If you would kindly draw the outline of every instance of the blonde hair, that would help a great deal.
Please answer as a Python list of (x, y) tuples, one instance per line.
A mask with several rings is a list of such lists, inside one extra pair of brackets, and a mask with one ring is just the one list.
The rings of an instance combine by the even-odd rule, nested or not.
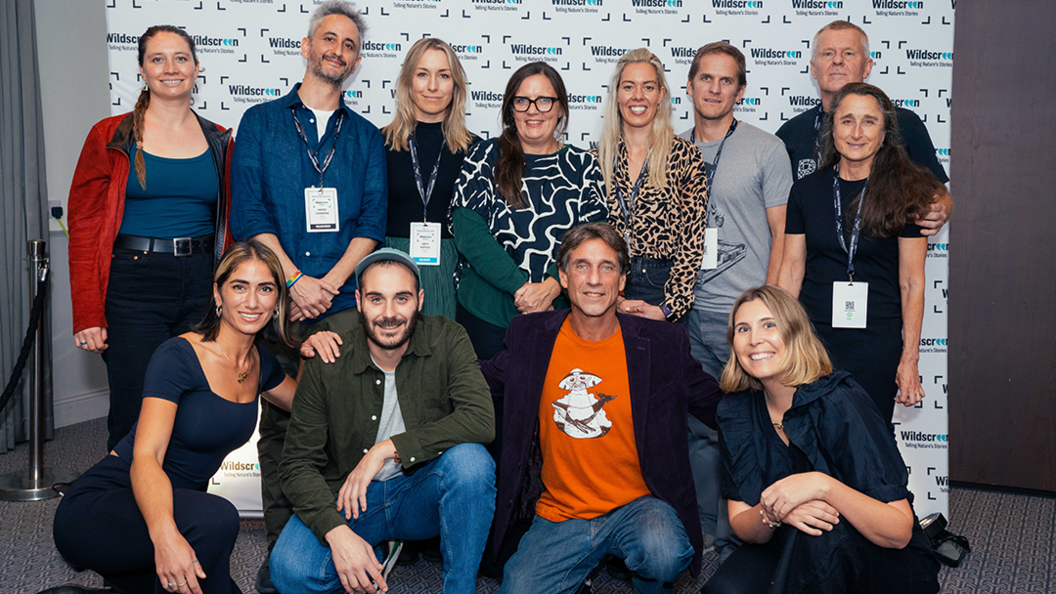
[[(807, 384), (832, 373), (833, 369), (829, 356), (818, 338), (806, 313), (799, 301), (785, 290), (773, 285), (748, 288), (737, 298), (730, 312), (727, 333), (728, 342), (733, 350), (736, 315), (742, 305), (759, 299), (768, 307), (776, 324), (785, 348), (780, 364), (783, 369), (778, 378), (782, 385), (794, 387)], [(720, 389), (727, 393), (741, 392), (748, 389), (763, 390), (761, 382), (743, 369), (735, 352), (730, 357), (721, 375)]]
[[(670, 88), (666, 81), (663, 65), (659, 58), (645, 48), (639, 48), (625, 53), (619, 60), (609, 83), (602, 130), (598, 148), (598, 155), (607, 191), (611, 191), (615, 184), (614, 165), (618, 151), (618, 146), (623, 130), (623, 122), (617, 99), (622, 73), (627, 65), (633, 63), (646, 63), (653, 67), (656, 73), (658, 83), (662, 88), (663, 92), (652, 127), (650, 138), (650, 146), (647, 158), (649, 183), (658, 188), (666, 188), (667, 182), (668, 164), (674, 132), (671, 122), (671, 103)], [(632, 177), (637, 172), (631, 172)]]
[(449, 44), (438, 38), (422, 38), (412, 46), (405, 57), (397, 82), (395, 92), (395, 113), (393, 121), (382, 129), (386, 146), (391, 149), (398, 151), (408, 150), (408, 140), (418, 123), (414, 104), (411, 94), (412, 81), (419, 63), (426, 51), (433, 50), (441, 50), (447, 57), (454, 86), (451, 101), (442, 125), (446, 145), (451, 153), (468, 150), (472, 140), (472, 135), (468, 130), (465, 123), (465, 109), (467, 93), (466, 75), (456, 54)]

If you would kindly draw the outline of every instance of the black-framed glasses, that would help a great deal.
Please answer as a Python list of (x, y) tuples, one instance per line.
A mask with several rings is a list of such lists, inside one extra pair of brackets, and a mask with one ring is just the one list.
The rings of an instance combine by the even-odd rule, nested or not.
[(530, 99), (522, 96), (514, 96), (512, 103), (513, 109), (518, 112), (527, 112), (533, 103), (539, 112), (544, 113), (551, 111), (553, 107), (557, 102), (559, 98), (542, 96), (534, 99)]

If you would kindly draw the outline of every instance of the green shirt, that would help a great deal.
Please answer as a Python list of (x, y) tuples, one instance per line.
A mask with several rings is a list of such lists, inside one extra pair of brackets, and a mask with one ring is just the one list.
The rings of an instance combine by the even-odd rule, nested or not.
[[(347, 521), (334, 505), (339, 488), (376, 440), (384, 397), (384, 374), (371, 360), (365, 331), (358, 322), (358, 311), (348, 310), (334, 315), (329, 327), (342, 336), (342, 355), (332, 364), (325, 364), (317, 357), (306, 361), (294, 402), (280, 468), (281, 487), (297, 515), (326, 547), (325, 533)], [(490, 393), (465, 330), (461, 326), (445, 318), (419, 315), (416, 329), (395, 372), (398, 396), (407, 431), (391, 437), (406, 472), (441, 455), (446, 449), (462, 443), (489, 443), (494, 437), (494, 412)]]

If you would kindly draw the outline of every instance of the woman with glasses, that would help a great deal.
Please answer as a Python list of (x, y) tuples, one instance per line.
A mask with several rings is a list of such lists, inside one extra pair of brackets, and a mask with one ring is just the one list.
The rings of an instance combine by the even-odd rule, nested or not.
[(458, 257), (449, 227), (445, 225), (455, 185), (467, 150), (480, 139), (468, 131), (465, 124), (466, 76), (457, 56), (449, 44), (437, 38), (423, 38), (411, 46), (396, 84), (394, 120), (381, 131), (385, 135), (388, 179), (388, 217), (386, 245), (411, 254), (420, 267), (422, 284), (427, 296), (421, 310), (424, 315), (442, 315), (455, 320), (455, 296), (454, 275)]
[(661, 61), (644, 47), (622, 55), (610, 81), (601, 138), (596, 150), (608, 195), (609, 220), (626, 238), (632, 259), (631, 271), (627, 277), (623, 301), (617, 306), (620, 312), (660, 320), (676, 320), (689, 312), (694, 298), (694, 290), (703, 258), (707, 208), (706, 176), (703, 158), (694, 144), (675, 135), (670, 120), (670, 95)]
[(457, 295), (457, 321), (465, 327), (480, 359), (489, 359), (502, 349), (506, 327), (516, 314), (550, 310), (561, 291), (554, 262), (563, 235), (574, 226), (607, 218), (600, 170), (593, 154), (559, 141), (567, 126), (568, 98), (559, 73), (544, 62), (534, 62), (519, 68), (508, 81), (501, 109), (503, 132), (498, 138), (477, 143), (466, 157), (452, 203), (451, 224), (456, 247), (462, 259)]

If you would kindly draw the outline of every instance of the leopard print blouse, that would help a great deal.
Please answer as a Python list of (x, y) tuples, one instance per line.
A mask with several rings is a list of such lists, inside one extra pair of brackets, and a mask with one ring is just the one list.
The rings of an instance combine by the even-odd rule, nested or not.
[[(640, 256), (673, 261), (670, 277), (666, 284), (664, 305), (671, 309), (675, 318), (685, 315), (691, 308), (694, 298), (694, 289), (699, 273), (703, 256), (707, 211), (707, 185), (704, 162), (700, 150), (691, 142), (672, 135), (672, 146), (668, 162), (668, 183), (666, 189), (657, 188), (645, 179), (634, 203), (630, 219), (629, 250), (632, 257)], [(630, 179), (626, 146), (621, 139), (618, 145), (616, 179), (625, 197), (629, 197), (634, 185)], [(626, 225), (614, 190), (606, 189), (610, 223), (625, 237)]]

